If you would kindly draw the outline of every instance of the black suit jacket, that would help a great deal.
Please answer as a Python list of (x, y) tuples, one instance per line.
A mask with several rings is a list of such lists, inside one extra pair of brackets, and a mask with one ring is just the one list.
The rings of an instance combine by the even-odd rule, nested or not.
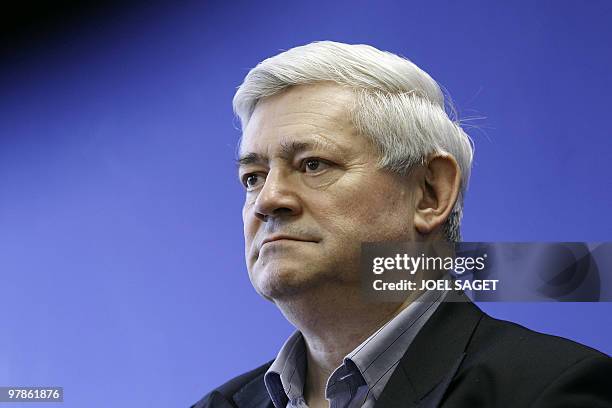
[[(537, 333), (516, 324), (495, 319), (485, 314), (462, 294), (453, 293), (448, 299), (452, 301), (442, 303), (421, 330), (402, 358), (376, 404), (375, 408), (424, 407), (564, 407), (612, 408), (612, 359), (607, 355), (563, 338)], [(263, 376), (271, 362), (233, 379), (208, 394), (191, 408), (274, 408), (264, 385)]]

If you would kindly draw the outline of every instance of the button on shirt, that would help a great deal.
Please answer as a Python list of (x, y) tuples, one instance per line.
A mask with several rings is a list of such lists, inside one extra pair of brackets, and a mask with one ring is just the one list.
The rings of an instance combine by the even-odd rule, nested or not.
[[(426, 292), (373, 334), (344, 358), (342, 365), (337, 368), (328, 379), (325, 394), (331, 408), (371, 408), (379, 397), (402, 357), (422, 327), (437, 308), (447, 292)], [(306, 376), (306, 347), (302, 334), (297, 330), (290, 336), (281, 349), (277, 357), (264, 376), (265, 385), (276, 408), (307, 408), (303, 393)]]

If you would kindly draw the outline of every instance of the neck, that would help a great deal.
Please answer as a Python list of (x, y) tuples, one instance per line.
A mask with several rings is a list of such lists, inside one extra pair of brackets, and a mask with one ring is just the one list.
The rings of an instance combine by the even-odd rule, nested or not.
[(307, 350), (307, 370), (304, 396), (308, 404), (317, 405), (321, 402), (325, 402), (324, 395), (327, 380), (334, 370), (342, 364), (343, 358), (383, 325), (411, 303), (416, 296), (412, 296), (402, 303), (367, 303), (363, 301), (359, 287), (327, 285), (299, 295), (294, 295), (289, 299), (274, 300), (284, 315), (303, 335)]

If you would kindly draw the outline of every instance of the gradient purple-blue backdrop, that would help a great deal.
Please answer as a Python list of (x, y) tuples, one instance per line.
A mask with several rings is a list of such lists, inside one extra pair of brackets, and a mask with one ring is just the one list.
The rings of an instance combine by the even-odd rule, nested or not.
[[(273, 306), (259, 298), (250, 286), (243, 260), (241, 211), (242, 189), (237, 181), (233, 160), (238, 134), (230, 105), (233, 92), (251, 66), (283, 49), (321, 39), (366, 43), (409, 57), (449, 90), (463, 118), (486, 116), (468, 130), (477, 145), (473, 173), (466, 204), (463, 232), (466, 241), (610, 241), (612, 222), (610, 99), (612, 84), (610, 51), (612, 3), (604, 1), (491, 2), (487, 1), (439, 2), (189, 2), (123, 8), (64, 27), (49, 39), (16, 51), (2, 62), (0, 94), (0, 385), (57, 385), (65, 387), (65, 407), (186, 407), (216, 385), (273, 357), (292, 329)], [(568, 337), (611, 354), (612, 314), (610, 303), (593, 304), (483, 304), (488, 313), (546, 332)]]

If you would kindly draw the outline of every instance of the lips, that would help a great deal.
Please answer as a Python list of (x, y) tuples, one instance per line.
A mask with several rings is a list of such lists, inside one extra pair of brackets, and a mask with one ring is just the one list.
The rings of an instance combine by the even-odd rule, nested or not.
[(305, 239), (299, 238), (291, 236), (285, 235), (274, 235), (263, 240), (260, 247), (269, 242), (272, 242), (280, 240), (287, 240), (303, 242), (314, 242), (316, 241)]

